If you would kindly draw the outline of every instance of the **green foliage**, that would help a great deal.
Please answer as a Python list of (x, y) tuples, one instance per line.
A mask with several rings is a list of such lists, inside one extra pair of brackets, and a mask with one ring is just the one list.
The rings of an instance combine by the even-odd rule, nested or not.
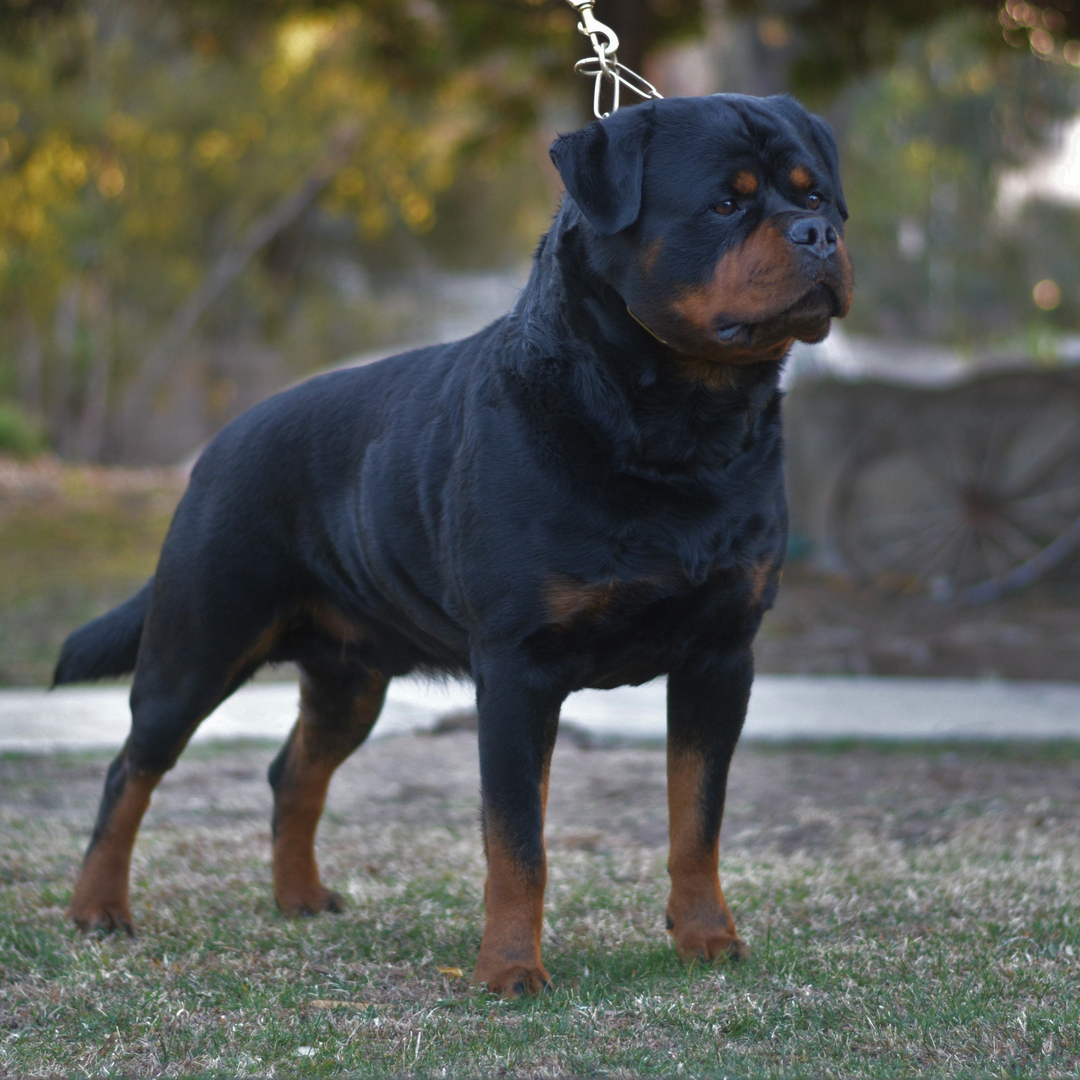
[(0, 454), (8, 454), (20, 458), (29, 458), (45, 449), (46, 443), (43, 432), (33, 418), (17, 405), (13, 403), (0, 401)]
[[(338, 320), (352, 329), (353, 350), (364, 347), (365, 320), (379, 333), (378, 300), (359, 313), (341, 293), (333, 263), (393, 249), (412, 250), (436, 224), (436, 204), (464, 169), (498, 169), (512, 161), (554, 79), (570, 80), (573, 17), (566, 5), (486, 2), (234, 5), (86, 0), (60, 5), (33, 5), (0, 45), (0, 379), (51, 418), (62, 453), (109, 454), (108, 429), (173, 312), (198, 289), (217, 259), (256, 222), (323, 168), (333, 173), (318, 204), (280, 232), (247, 267), (239, 284), (214, 302), (206, 337), (262, 341), (296, 353), (307, 368), (341, 357), (317, 329)], [(349, 154), (327, 166), (328, 154), (344, 144)], [(122, 431), (110, 452), (123, 454)]]
[(823, 101), (852, 81), (889, 66), (897, 60), (911, 36), (932, 31), (936, 25), (964, 15), (976, 22), (988, 51), (1006, 51), (1007, 44), (1046, 58), (1066, 58), (1074, 65), (1080, 62), (1080, 6), (1069, 0), (1031, 4), (1015, 0), (807, 0), (795, 6), (784, 0), (730, 0), (730, 9), (738, 15), (756, 17), (771, 24), (780, 41), (791, 40), (790, 83), (793, 90), (808, 99)]
[[(1080, 307), (1080, 273), (1074, 255), (1080, 243), (1080, 214), (1071, 209), (1032, 204), (1015, 220), (997, 212), (998, 182), (1002, 170), (1023, 163), (1046, 144), (1052, 125), (1080, 109), (1080, 72), (1066, 65), (1047, 63), (1026, 52), (987, 50), (978, 20), (964, 16), (910, 40), (896, 63), (886, 72), (852, 89), (843, 101), (848, 117), (843, 167), (852, 215), (848, 236), (858, 275), (858, 298), (851, 315), (851, 327), (901, 337), (944, 340), (964, 344), (1024, 338), (1043, 329), (1058, 332), (1076, 328)], [(1032, 300), (1032, 288), (1043, 278), (1053, 278), (1062, 290), (1062, 301), (1054, 311), (1042, 312)]]

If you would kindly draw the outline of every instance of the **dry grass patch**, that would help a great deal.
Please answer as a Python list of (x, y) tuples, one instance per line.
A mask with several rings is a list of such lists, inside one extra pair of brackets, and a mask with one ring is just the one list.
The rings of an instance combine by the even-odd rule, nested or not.
[(192, 749), (164, 783), (137, 848), (133, 898), (139, 939), (79, 940), (61, 914), (87, 833), (105, 762), (96, 756), (6, 757), (0, 768), (0, 1075), (401, 1075), (855, 1077), (1075, 1076), (1080, 1068), (1080, 936), (1074, 903), (1080, 884), (1080, 750), (1019, 751), (1014, 748), (743, 748), (737, 757), (724, 843), (724, 888), (754, 953), (748, 964), (684, 969), (665, 940), (663, 755), (658, 749), (558, 747), (552, 778), (546, 960), (557, 990), (539, 1000), (507, 1004), (467, 986), (481, 930), (482, 859), (477, 835), (475, 738), (462, 734), (387, 740), (365, 748), (341, 770), (319, 840), (325, 877), (353, 900), (346, 915), (288, 922), (275, 911), (269, 887), (266, 767), (273, 750), (252, 744)]

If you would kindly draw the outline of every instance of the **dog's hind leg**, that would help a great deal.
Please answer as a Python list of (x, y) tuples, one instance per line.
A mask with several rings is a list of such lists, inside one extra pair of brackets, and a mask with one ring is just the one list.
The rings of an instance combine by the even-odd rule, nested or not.
[(109, 768), (94, 830), (66, 913), (82, 932), (122, 930), (130, 935), (133, 931), (128, 895), (131, 854), (139, 826), (150, 801), (151, 794), (163, 774), (159, 771), (144, 771), (131, 769), (126, 746)]
[(269, 778), (274, 794), (273, 839), (273, 872), (275, 896), (280, 909), (287, 915), (313, 915), (322, 911), (342, 911), (344, 902), (339, 895), (325, 888), (320, 881), (314, 850), (315, 835), (333, 772), (363, 742), (379, 717), (389, 680), (376, 669), (301, 663), (301, 701), (299, 718), (287, 741), (269, 769)]
[(201, 721), (258, 667), (273, 646), (277, 629), (270, 600), (253, 607), (221, 605), (219, 590), (170, 589), (158, 582), (140, 647), (131, 698), (132, 728), (125, 746), (108, 770), (97, 819), (67, 913), (82, 931), (133, 931), (129, 902), (129, 869), (135, 839), (153, 791), (166, 771), (171, 769)]

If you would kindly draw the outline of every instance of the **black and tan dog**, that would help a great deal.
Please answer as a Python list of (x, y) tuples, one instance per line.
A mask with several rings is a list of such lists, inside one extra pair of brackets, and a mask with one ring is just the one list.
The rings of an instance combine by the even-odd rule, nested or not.
[(546, 868), (543, 829), (549, 765), (563, 699), (578, 687), (608, 688), (667, 676), (671, 890), (666, 922), (681, 955), (709, 959), (743, 951), (718, 878), (718, 842), (729, 762), (742, 726), (752, 679), (751, 641), (775, 593), (787, 540), (778, 375), (793, 340), (818, 341), (849, 307), (853, 276), (840, 234), (846, 213), (830, 129), (789, 99), (721, 96), (642, 103), (557, 140), (551, 151), (569, 194), (538, 250), (530, 281), (510, 314), (470, 338), (313, 379), (250, 410), (223, 430), (202, 455), (176, 513), (153, 580), (130, 601), (70, 635), (56, 669), (57, 684), (133, 672), (131, 736), (107, 776), (99, 815), (69, 912), (82, 929), (131, 929), (128, 878), (131, 851), (152, 791), (205, 717), (264, 663), (295, 659), (301, 670), (300, 719), (272, 767), (274, 888), (280, 909), (291, 914), (338, 910), (343, 901), (320, 883), (312, 845), (331, 775), (373, 729), (390, 679), (416, 670), (470, 675), (477, 688), (484, 841), (488, 864), (485, 927), (474, 979), (501, 993), (535, 992), (550, 982), (539, 953)]

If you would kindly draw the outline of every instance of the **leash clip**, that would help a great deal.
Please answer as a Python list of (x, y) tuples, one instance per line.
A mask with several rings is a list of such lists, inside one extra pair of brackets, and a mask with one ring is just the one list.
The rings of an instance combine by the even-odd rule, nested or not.
[[(616, 55), (620, 41), (614, 31), (596, 18), (593, 12), (594, 0), (567, 0), (581, 18), (577, 30), (589, 39), (597, 56), (580, 59), (574, 66), (575, 73), (594, 78), (593, 107), (595, 118), (602, 119), (614, 113), (620, 106), (620, 90), (623, 85), (643, 99), (663, 99), (661, 95), (651, 83), (618, 61)], [(612, 84), (612, 105), (608, 112), (601, 111), (601, 87), (605, 80)]]

